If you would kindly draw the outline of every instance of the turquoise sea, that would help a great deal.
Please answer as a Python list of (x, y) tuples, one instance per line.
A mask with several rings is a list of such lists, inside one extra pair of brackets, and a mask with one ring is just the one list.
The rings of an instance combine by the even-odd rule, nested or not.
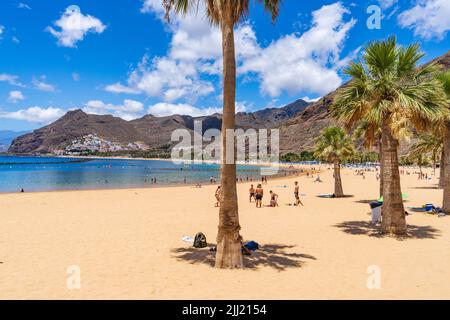
[[(184, 184), (186, 179), (186, 184), (209, 183), (210, 177), (220, 178), (220, 166), (216, 164), (194, 164), (188, 163), (177, 165), (170, 161), (152, 160), (133, 160), (89, 159), (42, 157), (32, 157), (0, 156), (0, 192), (17, 192), (23, 189), (27, 192), (34, 191), (97, 189), (107, 189), (141, 187), (154, 187), (168, 185)], [(238, 167), (238, 177), (246, 181), (247, 177), (254, 180), (260, 179), (260, 171), (258, 167), (242, 165)], [(156, 185), (151, 183), (152, 178), (156, 178)]]

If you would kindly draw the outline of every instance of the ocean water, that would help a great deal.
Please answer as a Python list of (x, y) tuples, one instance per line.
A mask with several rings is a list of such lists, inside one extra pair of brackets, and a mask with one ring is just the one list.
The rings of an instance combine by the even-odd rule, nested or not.
[[(188, 163), (177, 165), (170, 161), (150, 160), (83, 159), (69, 158), (34, 157), (0, 156), (0, 192), (18, 192), (23, 188), (26, 192), (31, 191), (100, 189), (130, 188), (137, 187), (153, 187), (157, 186), (183, 184), (185, 178), (187, 184), (208, 183), (211, 176), (220, 179), (220, 166), (216, 164), (194, 164)], [(238, 168), (238, 176), (245, 180), (249, 177), (255, 181), (260, 179), (260, 171), (258, 167), (241, 165)], [(157, 184), (152, 186), (151, 178), (156, 178)]]

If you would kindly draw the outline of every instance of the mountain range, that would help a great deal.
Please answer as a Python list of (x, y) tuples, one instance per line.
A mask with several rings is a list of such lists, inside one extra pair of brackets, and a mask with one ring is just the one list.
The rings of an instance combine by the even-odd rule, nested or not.
[[(194, 128), (194, 121), (201, 120), (203, 132), (209, 129), (221, 129), (222, 118), (220, 114), (198, 117), (182, 115), (174, 115), (162, 117), (147, 115), (141, 118), (129, 121), (109, 115), (98, 115), (88, 114), (80, 109), (69, 112), (53, 123), (49, 125), (19, 137), (12, 142), (9, 152), (17, 154), (54, 153), (58, 150), (62, 150), (74, 140), (93, 134), (105, 140), (125, 145), (136, 142), (142, 142), (150, 149), (155, 149), (171, 142), (172, 132), (177, 129), (186, 129), (192, 132)], [(293, 117), (308, 107), (309, 103), (300, 99), (282, 108), (269, 108), (253, 112), (241, 112), (236, 114), (236, 126), (243, 129), (254, 128), (275, 128)]]
[[(35, 131), (16, 138), (9, 149), (10, 153), (51, 153), (66, 146), (73, 140), (90, 134), (94, 134), (106, 140), (123, 144), (132, 143), (138, 141), (145, 143), (150, 149), (160, 147), (170, 142), (173, 129), (184, 129), (193, 130), (195, 120), (202, 120), (203, 131), (213, 128), (221, 129), (221, 114), (214, 114), (209, 116), (197, 117), (182, 115), (176, 115), (161, 117), (147, 115), (139, 119), (128, 121), (109, 115), (95, 115), (87, 114), (81, 110), (71, 111), (55, 122)], [(254, 112), (242, 112), (236, 114), (236, 126), (243, 129), (280, 128), (280, 153), (295, 152), (313, 149), (317, 138), (324, 128), (335, 123), (329, 112), (329, 108), (340, 87), (314, 103), (309, 103), (301, 99), (281, 108), (269, 108)], [(433, 60), (445, 70), (450, 69), (450, 51), (444, 55)]]

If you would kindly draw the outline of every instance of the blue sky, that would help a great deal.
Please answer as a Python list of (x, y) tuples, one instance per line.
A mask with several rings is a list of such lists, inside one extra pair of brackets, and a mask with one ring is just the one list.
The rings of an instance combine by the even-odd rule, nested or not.
[[(0, 129), (19, 130), (35, 129), (53, 121), (71, 109), (80, 108), (90, 113), (116, 115), (128, 120), (150, 113), (161, 116), (176, 113), (200, 115), (221, 110), (221, 62), (220, 31), (207, 25), (202, 11), (184, 18), (174, 16), (170, 25), (164, 21), (161, 0), (57, 0), (2, 0), (0, 4)], [(284, 0), (277, 22), (272, 25), (270, 17), (257, 2), (252, 1), (250, 16), (236, 28), (236, 46), (238, 63), (237, 110), (253, 111), (270, 106), (280, 107), (299, 98), (316, 99), (333, 90), (346, 80), (342, 74), (342, 68), (353, 59), (357, 59), (363, 47), (370, 41), (396, 34), (401, 45), (417, 41), (427, 55), (424, 62), (445, 53), (450, 49), (448, 35), (450, 28), (450, 0), (395, 0), (311, 1)], [(371, 14), (366, 11), (372, 4), (381, 10), (381, 24), (379, 29), (368, 29), (367, 22)]]

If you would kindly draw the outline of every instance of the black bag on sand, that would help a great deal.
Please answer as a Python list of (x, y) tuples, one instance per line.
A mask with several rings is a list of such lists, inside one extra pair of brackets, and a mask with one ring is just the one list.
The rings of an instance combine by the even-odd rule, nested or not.
[(199, 232), (200, 233), (197, 233), (194, 239), (193, 246), (193, 247), (198, 248), (203, 248), (207, 247), (207, 244), (206, 237), (203, 233)]

